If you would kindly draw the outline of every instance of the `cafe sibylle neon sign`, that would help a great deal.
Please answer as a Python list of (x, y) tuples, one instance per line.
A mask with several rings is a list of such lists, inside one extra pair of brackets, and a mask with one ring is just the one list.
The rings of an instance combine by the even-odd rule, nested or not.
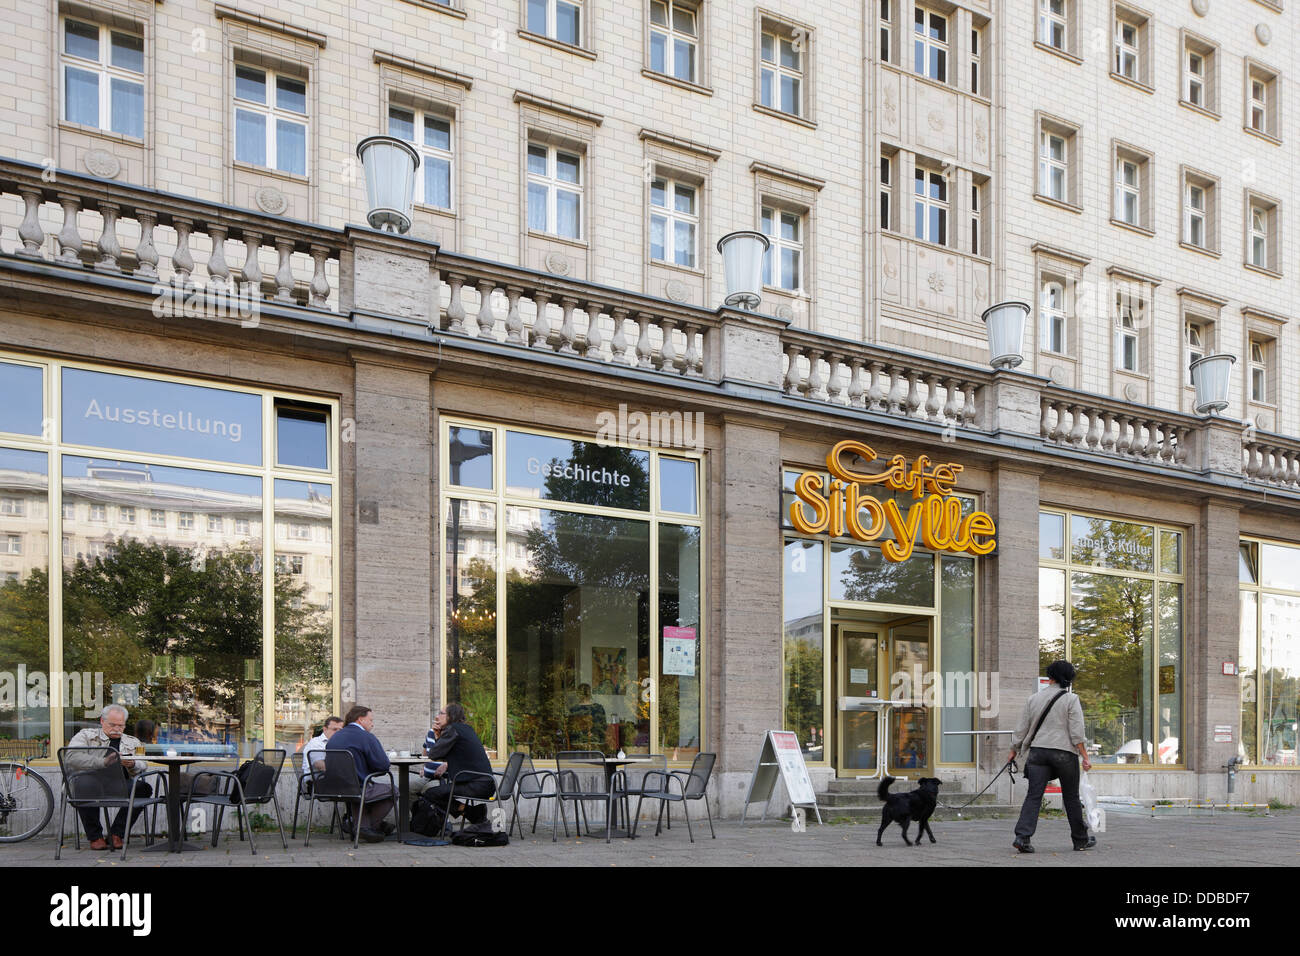
[[(880, 545), (885, 558), (893, 563), (908, 560), (918, 540), (929, 550), (984, 555), (994, 551), (996, 528), (990, 515), (980, 510), (962, 517), (960, 499), (952, 495), (952, 487), (964, 466), (951, 463), (933, 463), (927, 455), (919, 455), (910, 467), (904, 455), (893, 455), (884, 471), (872, 475), (854, 471), (843, 463), (843, 456), (849, 452), (870, 463), (879, 457), (871, 447), (860, 441), (844, 440), (833, 446), (825, 461), (832, 477), (830, 495), (824, 494), (823, 475), (817, 472), (803, 472), (795, 483), (796, 500), (790, 503), (790, 521), (797, 530), (808, 535), (827, 532), (833, 537), (850, 536), (862, 542), (874, 542), (889, 528), (894, 536)], [(905, 517), (893, 497), (882, 502), (866, 492), (871, 485), (883, 485), (896, 491), (911, 491), (913, 502)], [(805, 510), (812, 509), (811, 521)]]

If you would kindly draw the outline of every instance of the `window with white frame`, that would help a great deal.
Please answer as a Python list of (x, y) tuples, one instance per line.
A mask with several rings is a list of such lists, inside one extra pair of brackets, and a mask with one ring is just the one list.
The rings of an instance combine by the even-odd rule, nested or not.
[(9, 497), (4, 497), (0, 499), (0, 515), (21, 517), (25, 515), (25, 503), (22, 499)]
[(1140, 186), (1140, 165), (1134, 158), (1121, 154), (1116, 157), (1115, 170), (1115, 216), (1120, 221), (1136, 227), (1140, 224), (1141, 193)]
[(947, 65), (949, 49), (949, 24), (947, 16), (917, 5), (914, 10), (913, 59), (913, 70), (916, 74), (943, 83), (947, 83)]
[(894, 219), (892, 206), (893, 201), (895, 157), (889, 154), (883, 154), (880, 159), (880, 230), (896, 230), (898, 226)]
[(973, 183), (971, 187), (970, 200), (970, 242), (972, 255), (983, 255), (981, 238), (982, 226), (982, 213), (983, 187), (978, 183)]
[(118, 515), (120, 523), (134, 525), (136, 522), (136, 511), (135, 507), (129, 506), (120, 506), (118, 509)]
[(693, 268), (697, 267), (697, 237), (699, 222), (698, 187), (666, 177), (657, 177), (650, 183), (650, 247), (652, 260)]
[(1066, 203), (1074, 203), (1074, 185), (1070, 167), (1073, 160), (1075, 131), (1062, 125), (1044, 120), (1040, 123), (1039, 142), (1038, 194), (1049, 199)]
[(1278, 81), (1276, 73), (1253, 62), (1248, 62), (1247, 67), (1246, 93), (1247, 99), (1245, 111), (1246, 126), (1249, 130), (1271, 138), (1280, 137), (1278, 121)]
[(1140, 331), (1143, 326), (1145, 309), (1145, 302), (1138, 294), (1121, 290), (1116, 297), (1117, 316), (1116, 325), (1116, 369), (1135, 373), (1140, 371)]
[(878, 28), (879, 32), (879, 60), (883, 63), (890, 63), (893, 32), (893, 6), (894, 0), (879, 0)]
[(150, 526), (158, 528), (165, 527), (166, 521), (166, 515), (164, 510), (158, 509), (151, 509), (149, 515)]
[(760, 223), (761, 231), (769, 238), (770, 244), (763, 257), (762, 280), (764, 285), (793, 292), (803, 289), (802, 276), (804, 249), (804, 216), (800, 213), (763, 204), (761, 208)]
[(102, 504), (91, 504), (89, 508), (89, 520), (95, 522), (107, 522), (107, 513), (106, 506)]
[(306, 81), (298, 77), (244, 64), (235, 64), (235, 159), (239, 162), (301, 176), (307, 176), (307, 151), (308, 117)]
[(1250, 81), (1248, 110), (1250, 128), (1258, 132), (1265, 132), (1267, 123), (1267, 84), (1260, 78), (1252, 76)]
[(1135, 81), (1139, 80), (1139, 59), (1140, 55), (1139, 40), (1139, 25), (1131, 21), (1121, 14), (1116, 15), (1114, 33), (1115, 56), (1113, 71), (1119, 75)]
[(66, 520), (73, 520), (76, 516), (76, 507), (75, 503), (65, 501), (62, 508), (62, 517)]
[(22, 555), (22, 536), (15, 534), (7, 534), (0, 542), (3, 547), (3, 553), (11, 555)]
[(1276, 203), (1254, 196), (1248, 196), (1247, 209), (1247, 263), (1257, 268), (1280, 273), (1278, 258), (1279, 243), (1277, 233), (1278, 216)]
[(699, 11), (696, 5), (683, 3), (678, 0), (650, 0), (650, 70), (691, 83), (698, 83)]
[(179, 531), (190, 531), (194, 529), (194, 513), (186, 512), (179, 512), (177, 526)]
[(1063, 282), (1055, 279), (1048, 279), (1043, 282), (1040, 298), (1041, 335), (1040, 350), (1061, 354), (1066, 352), (1066, 341), (1067, 321), (1065, 288)]
[(1268, 239), (1267, 216), (1262, 207), (1252, 204), (1250, 208), (1249, 238), (1250, 258), (1251, 263), (1262, 268), (1267, 267), (1267, 251)]
[(291, 555), (277, 554), (275, 558), (276, 569), (278, 573), (287, 573), (297, 575), (302, 575), (304, 568), (304, 557), (301, 555)]
[(940, 245), (948, 245), (948, 215), (949, 211), (948, 182), (943, 173), (917, 165), (914, 177), (914, 216), (915, 238)]
[(1218, 113), (1216, 54), (1216, 46), (1194, 37), (1185, 35), (1183, 39), (1182, 60), (1183, 85), (1182, 96), (1184, 102), (1198, 108)]
[(1252, 335), (1249, 341), (1249, 355), (1250, 395), (1251, 401), (1259, 403), (1269, 403), (1269, 364), (1271, 343)]
[(1213, 198), (1213, 182), (1186, 173), (1183, 191), (1183, 241), (1192, 246), (1208, 250), (1215, 247), (1211, 227), (1211, 210)]
[(1189, 318), (1185, 323), (1185, 345), (1187, 353), (1187, 360), (1186, 385), (1193, 385), (1191, 366), (1207, 354), (1209, 347), (1208, 323), (1199, 319)]
[(219, 516), (209, 515), (207, 518), (207, 531), (210, 533), (221, 533), (223, 530), (223, 519)]
[(975, 95), (981, 95), (982, 67), (983, 52), (982, 47), (982, 29), (973, 26), (970, 32), (970, 46), (969, 50), (970, 64), (970, 92)]
[(1039, 0), (1038, 33), (1038, 42), (1066, 53), (1069, 48), (1067, 0)]
[(296, 540), (310, 540), (311, 536), (311, 529), (309, 525), (301, 523), (290, 523), (288, 526), (288, 538)]
[(527, 31), (574, 46), (582, 46), (582, 4), (568, 0), (527, 0)]
[(66, 17), (62, 21), (61, 71), (63, 83), (63, 119), (68, 122), (96, 128), (137, 139), (144, 139), (144, 42), (142, 36), (123, 30)]
[(577, 152), (560, 147), (530, 142), (527, 151), (527, 196), (529, 229), (569, 239), (582, 239), (583, 159)]
[(795, 116), (803, 116), (805, 112), (803, 105), (805, 50), (808, 38), (804, 31), (791, 35), (781, 32), (765, 22), (760, 39), (760, 102), (763, 106)]
[(453, 123), (450, 117), (435, 113), (399, 106), (389, 106), (388, 130), (390, 135), (412, 144), (420, 154), (421, 162), (415, 181), (414, 202), (443, 209), (453, 209), (452, 195), (453, 149)]

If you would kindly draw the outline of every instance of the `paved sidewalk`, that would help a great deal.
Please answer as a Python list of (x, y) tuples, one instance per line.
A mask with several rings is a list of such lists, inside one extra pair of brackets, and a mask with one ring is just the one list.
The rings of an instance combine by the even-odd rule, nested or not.
[(117, 854), (65, 848), (62, 861), (54, 862), (55, 837), (44, 835), (21, 844), (0, 846), (0, 866), (86, 867), (335, 866), (351, 863), (392, 867), (433, 865), (478, 866), (942, 866), (1083, 867), (1176, 866), (1186, 867), (1289, 866), (1300, 864), (1300, 810), (1283, 810), (1269, 814), (1241, 812), (1159, 817), (1111, 813), (1095, 851), (1072, 852), (1065, 818), (1043, 817), (1034, 841), (1038, 853), (1025, 857), (1012, 850), (1014, 818), (934, 822), (937, 843), (910, 848), (903, 844), (897, 824), (885, 831), (882, 848), (874, 845), (878, 823), (813, 825), (800, 835), (781, 822), (741, 827), (735, 820), (717, 822), (717, 839), (709, 839), (707, 822), (696, 827), (696, 844), (689, 843), (684, 822), (655, 839), (652, 826), (634, 841), (616, 839), (609, 845), (596, 838), (550, 840), (549, 830), (514, 840), (508, 848), (413, 847), (391, 842), (357, 849), (325, 835), (313, 835), (312, 847), (304, 849), (301, 833), (284, 852), (275, 833), (258, 834), (259, 852), (255, 857), (238, 839), (223, 839), (220, 847), (176, 856), (132, 851), (124, 865)]

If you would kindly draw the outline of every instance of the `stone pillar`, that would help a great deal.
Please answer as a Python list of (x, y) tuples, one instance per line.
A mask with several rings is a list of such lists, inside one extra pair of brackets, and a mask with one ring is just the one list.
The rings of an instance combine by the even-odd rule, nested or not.
[(993, 373), (991, 382), (982, 390), (983, 408), (979, 420), (981, 426), (997, 435), (1007, 434), (1029, 436), (1037, 441), (1041, 432), (1041, 391), (1048, 383), (1048, 379), (1035, 375), (1016, 371), (1000, 370)]
[(707, 357), (706, 376), (725, 382), (734, 382), (779, 389), (783, 380), (782, 369), (783, 350), (780, 339), (781, 333), (791, 325), (789, 321), (755, 313), (748, 313), (724, 307), (717, 310), (719, 327), (713, 338), (715, 346)]
[[(1226, 770), (1222, 767), (1237, 753), (1240, 739), (1240, 677), (1222, 675), (1223, 661), (1239, 662), (1240, 607), (1238, 567), (1239, 511), (1234, 503), (1209, 498), (1203, 505), (1196, 533), (1195, 556), (1188, 569), (1188, 599), (1184, 614), (1187, 630), (1184, 639), (1184, 700), (1183, 755), (1188, 768), (1197, 774), (1197, 794), (1200, 799), (1226, 800)], [(1214, 742), (1216, 725), (1232, 727), (1232, 742)]]
[(429, 724), (433, 694), (435, 639), (431, 558), (434, 541), (432, 391), (429, 370), (368, 354), (354, 354), (356, 407), (355, 637), (353, 662), (357, 702), (376, 710), (375, 731), (385, 743), (412, 745)]
[(439, 248), (438, 243), (349, 225), (345, 230), (347, 246), (340, 262), (340, 302), (359, 324), (368, 328), (383, 328), (385, 322), (395, 324), (438, 325), (439, 289), (433, 270)]
[(711, 603), (721, 609), (720, 632), (714, 642), (713, 697), (717, 702), (711, 736), (719, 750), (718, 768), (720, 812), (738, 817), (765, 731), (782, 728), (782, 558), (777, 497), (772, 487), (781, 465), (779, 430), (725, 419), (717, 468), (719, 529), (712, 546), (714, 594)]

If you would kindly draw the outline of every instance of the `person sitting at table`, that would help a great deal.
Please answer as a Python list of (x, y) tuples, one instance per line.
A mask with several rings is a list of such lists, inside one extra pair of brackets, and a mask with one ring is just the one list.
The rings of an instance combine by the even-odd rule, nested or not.
[[(343, 718), (332, 715), (325, 720), (321, 733), (309, 740), (303, 749), (303, 772), (305, 781), (310, 782), (310, 777), (313, 767), (313, 762), (309, 759), (312, 753), (323, 753), (327, 748), (327, 742), (339, 730), (344, 726)], [(324, 757), (315, 758), (316, 769), (322, 769), (324, 764)]]
[[(434, 725), (437, 740), (431, 748), (426, 747), (427, 755), (434, 761), (444, 761), (435, 768), (436, 781), (425, 788), (423, 792), (426, 799), (452, 813), (453, 808), (449, 806), (453, 782), (457, 796), (486, 797), (493, 793), (496, 785), (485, 749), (473, 728), (468, 724), (464, 708), (459, 703), (450, 703), (435, 716)], [(486, 807), (477, 804), (467, 815), (469, 822), (480, 822), (486, 818)], [(485, 776), (467, 776), (456, 783), (455, 778), (461, 771), (474, 771)]]
[[(410, 792), (412, 796), (418, 796), (438, 779), (438, 761), (430, 761), (424, 765), (422, 773), (410, 781)], [(435, 746), (439, 732), (446, 724), (445, 711), (440, 711), (435, 716), (428, 731), (422, 748), (426, 754)]]
[[(357, 704), (348, 711), (343, 728), (335, 732), (327, 741), (326, 750), (349, 750), (353, 754), (359, 779), (363, 782), (370, 774), (387, 772), (391, 767), (389, 758), (373, 732), (373, 710)], [(396, 827), (385, 819), (394, 806), (394, 795), (389, 781), (371, 781), (364, 794), (360, 838), (368, 842), (380, 842)], [(343, 829), (350, 833), (354, 824), (349, 816), (344, 818)]]
[(575, 749), (595, 750), (604, 751), (606, 746), (607, 724), (606, 712), (602, 704), (594, 701), (590, 684), (584, 683), (578, 686), (578, 701), (568, 709), (571, 716), (570, 723), (573, 731), (570, 735), (570, 745)]
[[(106, 748), (112, 751), (103, 758), (102, 766), (118, 765), (127, 780), (144, 772), (147, 766), (143, 759), (130, 759), (138, 751), (143, 754), (139, 739), (124, 732), (129, 715), (126, 708), (119, 704), (110, 704), (101, 711), (100, 726), (83, 729), (74, 736), (68, 745), (69, 749)], [(108, 848), (97, 808), (83, 807), (77, 810), (93, 850), (104, 850)], [(126, 829), (126, 807), (121, 807), (109, 826), (113, 849), (121, 849)], [(92, 755), (78, 755), (70, 753), (64, 758), (69, 768), (91, 770), (99, 766), (99, 759)], [(152, 788), (142, 781), (135, 788), (135, 796), (138, 800), (152, 796)], [(130, 823), (133, 827), (145, 806), (135, 807)]]

